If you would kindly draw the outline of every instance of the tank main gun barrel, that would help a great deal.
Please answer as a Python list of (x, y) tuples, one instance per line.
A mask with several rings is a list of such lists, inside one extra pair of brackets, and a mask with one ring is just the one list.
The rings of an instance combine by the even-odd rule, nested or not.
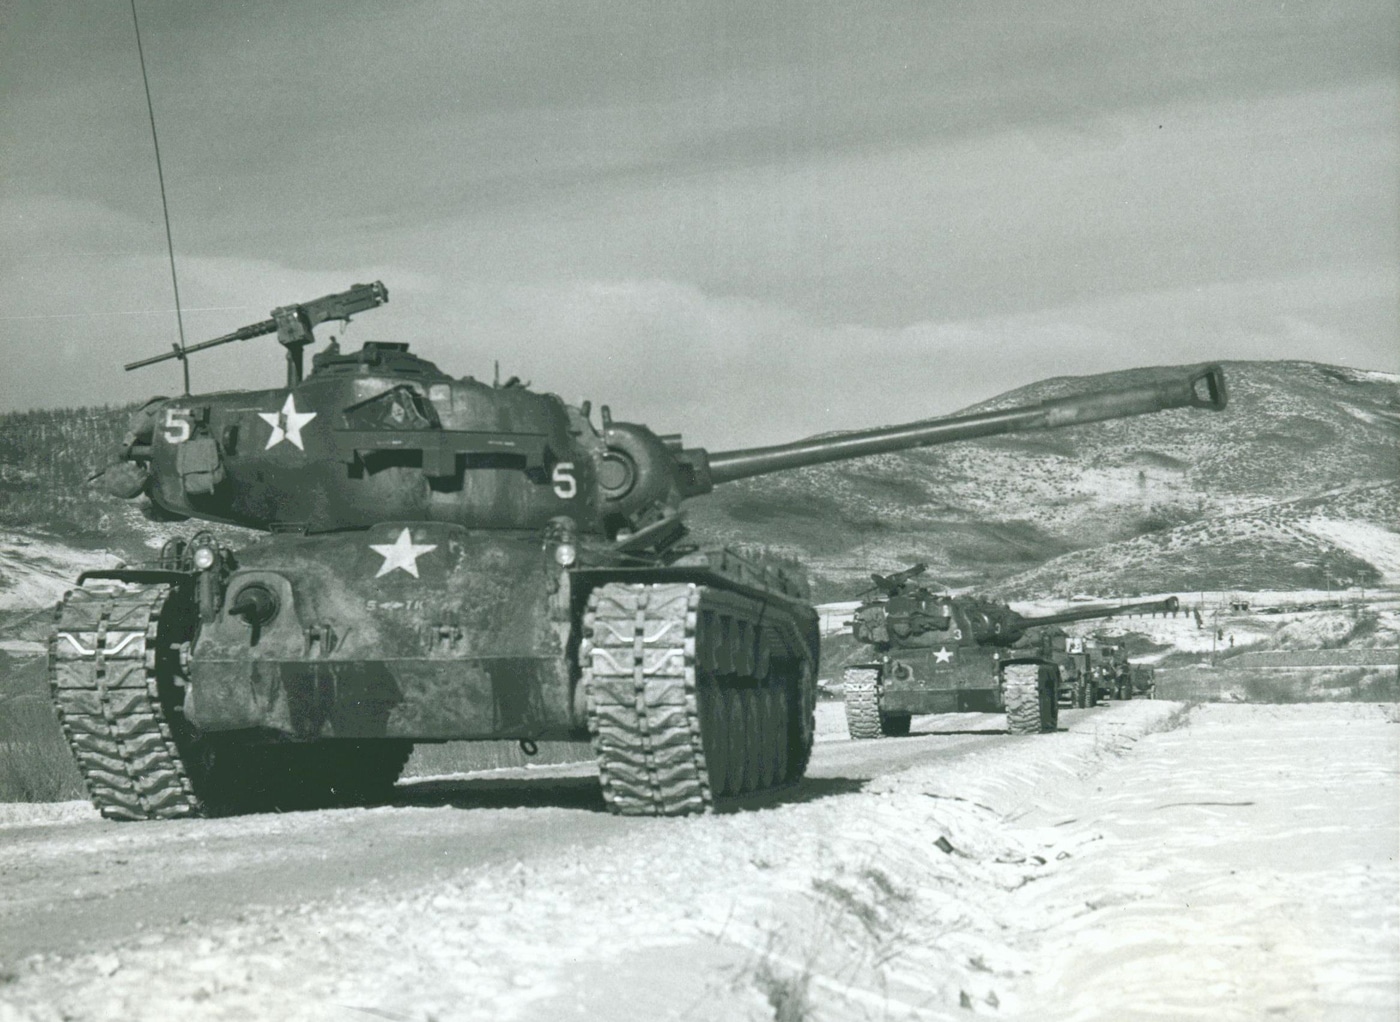
[(1100, 605), (1081, 608), (1050, 615), (1034, 617), (1022, 617), (1022, 625), (1026, 628), (1054, 625), (1099, 618), (1107, 618), (1125, 614), (1153, 613), (1158, 612), (1176, 612), (1179, 608), (1179, 599), (1173, 596), (1161, 600), (1106, 606)]
[(1222, 410), (1226, 405), (1227, 395), (1223, 369), (1216, 364), (1194, 368), (1180, 379), (1045, 401), (1038, 404), (978, 414), (950, 417), (765, 447), (710, 453), (705, 457), (709, 482), (714, 484), (835, 461), (1014, 432), (1043, 430), (1188, 407)]

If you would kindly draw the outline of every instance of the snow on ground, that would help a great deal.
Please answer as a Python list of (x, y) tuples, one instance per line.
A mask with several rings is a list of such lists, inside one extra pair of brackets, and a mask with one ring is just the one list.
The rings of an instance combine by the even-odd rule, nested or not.
[(1395, 1018), (1400, 1008), (1400, 881), (1396, 860), (1400, 826), (1400, 736), (1394, 707), (1313, 704), (1286, 706), (1202, 706), (1193, 712), (1190, 726), (1143, 741), (1118, 768), (1088, 782), (1095, 790), (1090, 805), (1072, 795), (1047, 800), (1022, 821), (1102, 838), (1092, 857), (1104, 865), (1087, 885), (1070, 870), (1048, 878), (1035, 899), (1049, 926), (1032, 940), (1037, 948), (1056, 945), (1061, 954), (1040, 957), (1032, 988), (1064, 1018), (1273, 1018), (1334, 1019)]
[(644, 832), (551, 861), (475, 870), (404, 895), (350, 894), (331, 904), (255, 913), (194, 936), (151, 933), (97, 955), (20, 963), (0, 993), (0, 1020), (153, 1019), (765, 1019), (1393, 1019), (1400, 1008), (1400, 929), (1396, 841), (1400, 828), (1397, 708), (1371, 705), (1206, 706), (1187, 716), (1178, 704), (1138, 701), (1076, 716), (1068, 731), (1020, 740), (993, 740), (965, 757), (922, 765), (866, 783), (862, 792), (822, 794), (753, 812), (650, 822)]
[(52, 607), (73, 585), (82, 570), (114, 567), (119, 559), (107, 552), (81, 550), (57, 543), (15, 533), (0, 533), (0, 610), (15, 610)]
[(1370, 563), (1380, 574), (1384, 583), (1393, 585), (1400, 582), (1400, 534), (1375, 524), (1357, 520), (1314, 517), (1298, 522), (1302, 528), (1363, 561)]

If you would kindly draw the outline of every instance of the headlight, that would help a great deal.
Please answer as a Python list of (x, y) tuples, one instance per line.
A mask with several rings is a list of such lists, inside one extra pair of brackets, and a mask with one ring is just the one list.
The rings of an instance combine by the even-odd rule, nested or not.
[(200, 570), (207, 570), (213, 567), (217, 561), (217, 552), (214, 547), (206, 546), (200, 546), (195, 549), (192, 556), (194, 566)]
[(577, 548), (573, 543), (565, 542), (561, 542), (554, 548), (554, 557), (557, 563), (563, 567), (568, 567), (574, 564), (577, 559)]

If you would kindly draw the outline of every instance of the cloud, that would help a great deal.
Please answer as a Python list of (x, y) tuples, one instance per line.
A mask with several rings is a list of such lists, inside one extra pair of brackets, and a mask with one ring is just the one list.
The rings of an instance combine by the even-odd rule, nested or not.
[(577, 282), (566, 287), (488, 287), (447, 279), (442, 283), (458, 301), (426, 304), (402, 312), (410, 319), (396, 338), (422, 337), (413, 347), (450, 372), (489, 376), (493, 359), (500, 359), (503, 374), (519, 375), (574, 402), (583, 397), (612, 405), (616, 417), (687, 434), (688, 441), (716, 448), (775, 443), (827, 430), (880, 425), (941, 415), (1013, 387), (1051, 376), (1089, 374), (1147, 364), (1184, 364), (1232, 358), (1317, 358), (1370, 368), (1400, 368), (1398, 361), (1378, 365), (1355, 319), (1355, 302), (1400, 301), (1396, 280), (1386, 272), (1359, 270), (1147, 292), (1020, 314), (917, 323), (893, 328), (819, 322), (787, 306), (707, 294), (691, 285), (655, 280)]
[[(1370, 366), (1391, 358), (1400, 321), (1394, 274), (1399, 261), (1394, 5), (1109, 11), (1064, 0), (1011, 20), (989, 8), (918, 3), (878, 17), (848, 5), (687, 8), (671, 17), (639, 18), (630, 8), (428, 3), (389, 11), (376, 5), (197, 6), (143, 2), (190, 340), (207, 338), (263, 317), (272, 306), (380, 278), (390, 287), (390, 307), (358, 319), (347, 340), (405, 339), (451, 372), (489, 376), (493, 361), (549, 389), (612, 403), (619, 415), (733, 446), (950, 410), (1043, 375), (1219, 357), (1309, 357)], [(8, 42), (0, 126), (8, 139), (0, 277), (9, 300), (0, 321), (9, 407), (134, 399), (179, 377), (172, 369), (123, 376), (113, 366), (167, 348), (174, 338), (169, 276), (144, 107), (123, 22), (50, 5), (31, 9), (33, 52)], [(281, 379), (277, 348), (252, 342), (200, 358), (195, 385), (269, 386)]]

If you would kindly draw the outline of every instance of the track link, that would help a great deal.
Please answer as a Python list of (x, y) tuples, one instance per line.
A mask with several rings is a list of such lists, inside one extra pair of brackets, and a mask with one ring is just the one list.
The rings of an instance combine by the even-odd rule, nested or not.
[(580, 653), (588, 710), (605, 802), (612, 812), (629, 815), (679, 815), (711, 811), (722, 798), (766, 791), (800, 778), (810, 754), (815, 693), (811, 668), (800, 671), (795, 683), (769, 668), (758, 625), (766, 606), (759, 600), (690, 583), (611, 584), (594, 589), (589, 598)]
[(48, 661), (51, 696), (62, 730), (87, 785), (92, 802), (105, 818), (126, 820), (168, 819), (201, 814), (203, 808), (191, 784), (162, 704), (157, 682), (158, 636), (161, 615), (171, 595), (170, 586), (140, 586), (121, 591), (73, 590), (59, 603), (49, 640)]

